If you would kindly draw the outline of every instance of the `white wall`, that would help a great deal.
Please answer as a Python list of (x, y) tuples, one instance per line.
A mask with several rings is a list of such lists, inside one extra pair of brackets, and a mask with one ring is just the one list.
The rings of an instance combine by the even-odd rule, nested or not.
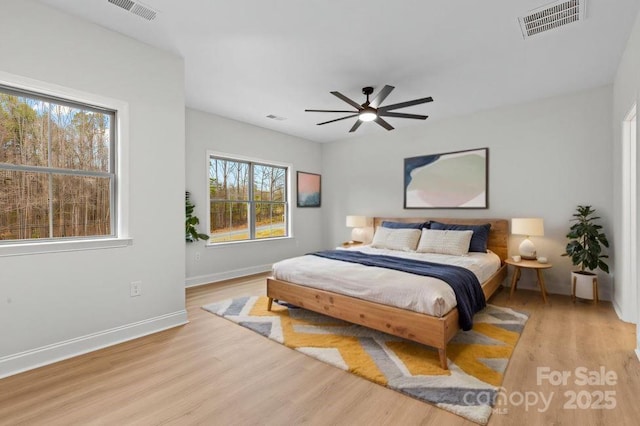
[[(613, 234), (611, 150), (611, 87), (604, 87), (580, 93), (495, 109), (448, 120), (427, 122), (423, 125), (387, 132), (382, 129), (375, 136), (344, 140), (326, 145), (324, 151), (325, 213), (327, 232), (326, 247), (348, 239), (349, 230), (344, 227), (346, 214), (440, 217), (491, 217), (495, 218), (542, 217), (545, 221), (545, 237), (531, 238), (537, 246), (539, 255), (546, 255), (555, 266), (545, 273), (548, 291), (569, 295), (571, 262), (560, 254), (564, 252), (569, 222), (577, 204), (592, 204), (603, 218), (602, 223), (610, 238)], [(403, 159), (408, 157), (477, 148), (489, 147), (489, 210), (403, 210)], [(611, 284), (608, 276), (600, 273), (601, 298), (611, 298)], [(522, 279), (523, 288), (536, 288), (533, 275), (525, 272)], [(513, 236), (510, 240), (510, 252), (515, 254), (521, 239)]]
[[(120, 248), (0, 257), (0, 377), (38, 365), (182, 323), (186, 320), (184, 297), (184, 128), (184, 84), (183, 61), (179, 58), (32, 1), (3, 1), (0, 23), (0, 71), (124, 102), (129, 106), (129, 139), (121, 141), (128, 147), (129, 162), (128, 179), (128, 221), (132, 245)], [(130, 281), (142, 281), (143, 296), (131, 298), (129, 294)]]
[[(622, 123), (632, 106), (640, 103), (640, 15), (638, 15), (617, 72), (613, 87), (613, 171), (615, 234), (615, 252), (622, 252), (626, 249), (622, 246), (622, 230), (621, 226), (623, 214), (622, 207), (622, 189), (623, 185), (622, 166), (623, 159), (622, 144)], [(627, 273), (615, 280), (615, 298), (614, 303), (623, 320), (637, 323), (640, 315), (640, 292), (637, 282), (631, 282)], [(616, 261), (616, 270), (624, 270), (621, 256)], [(630, 259), (631, 266), (638, 269), (638, 259)], [(638, 329), (638, 346), (640, 352), (640, 329)], [(636, 158), (636, 164), (640, 165), (640, 158)], [(636, 239), (640, 243), (640, 234)], [(640, 190), (640, 183), (635, 185)], [(640, 193), (636, 197), (640, 201)], [(636, 151), (640, 154), (640, 150)]]
[[(186, 164), (186, 186), (196, 207), (195, 214), (201, 219), (200, 232), (207, 232), (206, 209), (208, 185), (207, 151), (214, 151), (264, 160), (291, 164), (291, 198), (293, 238), (239, 243), (215, 246), (207, 245), (201, 241), (188, 244), (186, 254), (187, 286), (203, 284), (239, 276), (270, 270), (272, 263), (285, 258), (302, 254), (322, 248), (322, 215), (324, 208), (296, 208), (295, 183), (296, 170), (322, 174), (322, 153), (320, 144), (192, 109), (186, 109)], [(322, 204), (326, 193), (323, 175)], [(196, 253), (200, 254), (200, 260), (196, 261)]]

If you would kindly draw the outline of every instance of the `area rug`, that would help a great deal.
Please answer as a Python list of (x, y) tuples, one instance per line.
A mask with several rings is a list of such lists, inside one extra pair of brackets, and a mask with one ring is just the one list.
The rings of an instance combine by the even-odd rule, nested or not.
[(475, 315), (473, 329), (466, 332), (460, 331), (450, 342), (447, 347), (449, 370), (441, 370), (437, 351), (430, 347), (303, 309), (274, 303), (271, 311), (267, 310), (267, 298), (262, 296), (231, 299), (203, 306), (204, 309), (314, 358), (415, 398), (432, 404), (480, 424), (486, 424), (492, 412), (492, 407), (498, 394), (505, 370), (528, 317), (523, 313), (506, 308), (490, 305)]

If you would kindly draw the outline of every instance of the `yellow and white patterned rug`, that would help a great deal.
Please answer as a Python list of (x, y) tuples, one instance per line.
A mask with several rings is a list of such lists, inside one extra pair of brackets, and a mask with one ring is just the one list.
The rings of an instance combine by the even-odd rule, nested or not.
[(449, 370), (440, 369), (438, 354), (436, 349), (364, 327), (352, 324), (303, 309), (284, 306), (274, 303), (272, 311), (267, 310), (267, 298), (262, 296), (230, 299), (203, 306), (204, 309), (314, 358), (360, 376), (366, 379), (430, 403), (480, 424), (487, 423), (500, 388), (505, 370), (528, 317), (524, 314), (507, 308), (490, 305), (475, 315), (473, 329), (467, 332), (461, 331), (451, 340), (447, 347)]

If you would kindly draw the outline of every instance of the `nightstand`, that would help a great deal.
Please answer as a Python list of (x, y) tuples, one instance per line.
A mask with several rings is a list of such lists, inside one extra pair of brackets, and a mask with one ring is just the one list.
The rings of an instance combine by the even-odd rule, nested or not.
[(517, 284), (521, 276), (521, 268), (535, 270), (537, 274), (538, 284), (539, 285), (544, 303), (547, 303), (546, 290), (544, 279), (542, 272), (545, 269), (550, 269), (553, 265), (549, 263), (540, 263), (536, 260), (523, 260), (516, 262), (511, 259), (505, 259), (506, 264), (514, 266), (515, 268), (511, 282), (510, 297), (512, 297), (517, 287)]
[(360, 241), (356, 241), (350, 240), (352, 241), (347, 241), (342, 243), (341, 246), (345, 248), (348, 248), (358, 246), (363, 244), (364, 243)]

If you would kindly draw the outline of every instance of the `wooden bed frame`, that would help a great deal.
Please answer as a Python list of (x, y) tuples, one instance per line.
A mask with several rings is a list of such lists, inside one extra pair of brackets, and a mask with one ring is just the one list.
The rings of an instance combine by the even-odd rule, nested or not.
[[(433, 347), (438, 350), (441, 367), (448, 370), (446, 351), (447, 344), (459, 330), (459, 309), (455, 308), (442, 317), (436, 317), (318, 289), (308, 287), (269, 277), (267, 281), (268, 310), (271, 310), (273, 299), (283, 300), (300, 307), (353, 323), (361, 325)], [(384, 220), (408, 223), (432, 220), (444, 223), (452, 223), (474, 225), (490, 223), (491, 227), (487, 247), (501, 258), (501, 268), (481, 285), (487, 301), (500, 286), (507, 273), (504, 261), (507, 257), (508, 221), (503, 219), (478, 219), (374, 218), (374, 230)]]

